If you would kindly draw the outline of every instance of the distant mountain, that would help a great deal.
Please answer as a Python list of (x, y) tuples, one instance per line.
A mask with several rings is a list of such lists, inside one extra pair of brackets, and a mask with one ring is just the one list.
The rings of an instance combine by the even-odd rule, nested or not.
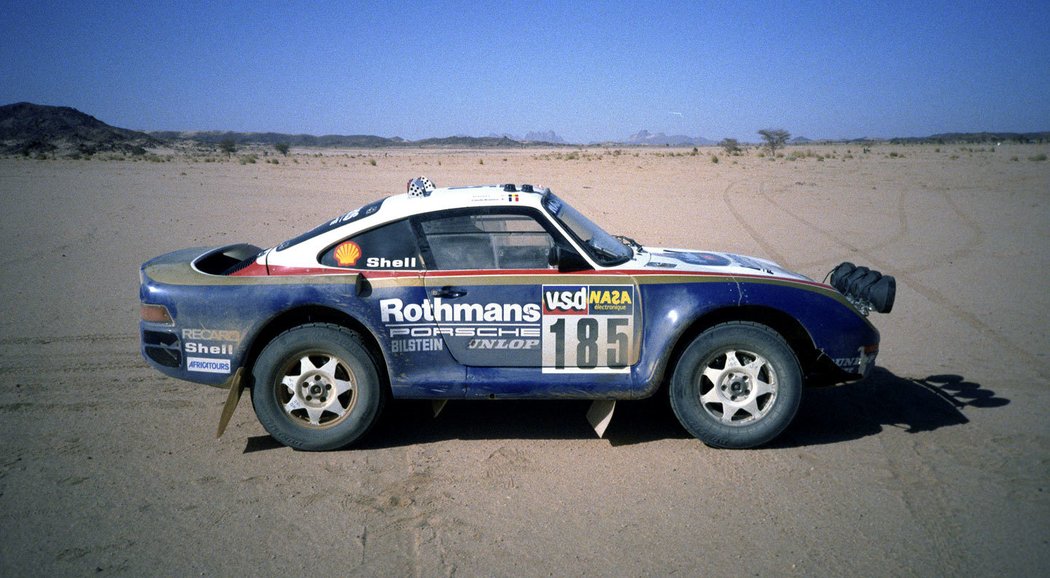
[(561, 144), (566, 144), (565, 140), (553, 131), (531, 131), (526, 133), (523, 140), (527, 142)]
[(321, 147), (373, 148), (402, 145), (408, 142), (399, 137), (388, 138), (370, 135), (327, 135), (319, 136), (303, 134), (296, 135), (268, 132), (263, 133), (222, 131), (193, 131), (189, 132), (167, 131), (150, 131), (150, 135), (163, 140), (189, 140), (207, 144), (217, 144), (230, 139), (237, 144), (250, 144), (273, 145), (279, 143), (286, 143), (292, 146)]
[(406, 145), (419, 146), (444, 147), (485, 148), (501, 148), (508, 147), (512, 148), (525, 146), (520, 142), (509, 138), (505, 136), (497, 137), (484, 137), (452, 136), (454, 137), (436, 138), (431, 138), (414, 141), (409, 141), (405, 143)]
[(622, 144), (637, 145), (662, 146), (699, 146), (716, 144), (715, 141), (701, 137), (691, 137), (683, 135), (674, 135), (668, 136), (661, 132), (653, 134), (648, 131), (643, 129), (622, 141)]
[(0, 154), (21, 154), (52, 153), (65, 155), (92, 154), (99, 152), (118, 152), (140, 154), (145, 152), (145, 148), (161, 145), (158, 140), (145, 133), (114, 127), (73, 108), (41, 105), (24, 102), (0, 106)]
[(525, 146), (522, 142), (503, 135), (494, 135), (486, 137), (474, 137), (461, 135), (438, 138), (430, 138), (412, 141), (396, 137), (389, 138), (370, 135), (331, 135), (317, 136), (302, 134), (294, 135), (278, 133), (254, 133), (211, 131), (189, 132), (155, 131), (149, 134), (163, 140), (186, 140), (209, 144), (218, 144), (229, 139), (240, 145), (253, 144), (270, 146), (279, 143), (286, 143), (292, 146), (326, 148), (378, 148), (404, 146), (482, 148), (513, 147)]
[[(508, 148), (568, 144), (554, 131), (532, 131), (519, 138), (506, 134), (494, 134), (487, 137), (455, 136), (411, 141), (396, 137), (383, 137), (371, 135), (329, 135), (287, 134), (268, 132), (199, 131), (193, 132), (157, 131), (146, 133), (111, 126), (76, 109), (21, 102), (0, 106), (0, 154), (24, 154), (89, 155), (99, 152), (119, 152), (129, 154), (144, 154), (146, 149), (181, 142), (214, 145), (230, 139), (239, 145), (252, 144), (271, 146), (281, 143), (302, 147), (380, 148), (385, 147)], [(977, 133), (945, 133), (922, 137), (909, 137), (888, 139), (812, 140), (802, 137), (792, 139), (791, 144), (826, 143), (865, 143), (886, 142), (904, 144), (922, 143), (937, 144), (962, 143), (1050, 143), (1050, 132), (981, 132)], [(621, 141), (607, 141), (589, 144), (601, 146), (636, 145), (645, 146), (701, 146), (718, 144), (710, 139), (680, 135), (669, 135), (642, 130)]]
[(487, 137), (496, 138), (505, 138), (522, 143), (526, 143), (531, 145), (546, 144), (567, 144), (565, 140), (563, 139), (553, 131), (529, 131), (522, 137), (507, 133), (490, 133)]

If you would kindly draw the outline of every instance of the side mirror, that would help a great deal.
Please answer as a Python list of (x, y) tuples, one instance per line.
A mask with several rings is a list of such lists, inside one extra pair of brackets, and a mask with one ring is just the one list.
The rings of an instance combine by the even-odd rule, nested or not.
[(555, 243), (551, 248), (548, 254), (548, 265), (552, 267), (557, 267), (559, 272), (570, 272), (590, 269), (590, 266), (583, 257), (571, 248)]

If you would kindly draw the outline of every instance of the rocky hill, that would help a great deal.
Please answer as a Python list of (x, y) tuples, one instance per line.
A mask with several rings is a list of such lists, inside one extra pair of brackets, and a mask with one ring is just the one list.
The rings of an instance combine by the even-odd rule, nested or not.
[(111, 126), (89, 115), (69, 107), (57, 107), (21, 102), (0, 107), (0, 154), (23, 154), (90, 155), (100, 152), (117, 152), (140, 154), (148, 147), (158, 146), (160, 141), (144, 133)]
[(622, 140), (622, 144), (633, 145), (656, 146), (699, 146), (716, 144), (714, 141), (701, 137), (692, 137), (684, 135), (667, 135), (661, 132), (653, 134), (644, 129)]
[(408, 142), (398, 137), (389, 138), (370, 135), (329, 135), (289, 134), (270, 132), (195, 131), (150, 131), (150, 136), (167, 141), (190, 141), (215, 145), (229, 140), (239, 145), (249, 144), (272, 145), (279, 143), (285, 143), (291, 146), (316, 147), (372, 148), (403, 145)]

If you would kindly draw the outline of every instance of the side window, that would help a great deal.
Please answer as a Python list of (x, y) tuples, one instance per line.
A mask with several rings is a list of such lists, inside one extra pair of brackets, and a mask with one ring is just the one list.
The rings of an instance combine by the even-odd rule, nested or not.
[(427, 219), (421, 222), (423, 232), (429, 245), (432, 268), (441, 270), (464, 269), (548, 269), (548, 255), (553, 243), (551, 235), (530, 215), (507, 213), (487, 213), (465, 214), (461, 213)]
[(320, 262), (326, 266), (360, 269), (404, 269), (415, 270), (424, 268), (415, 234), (409, 220), (400, 220), (359, 234), (338, 243), (328, 249), (322, 254)]

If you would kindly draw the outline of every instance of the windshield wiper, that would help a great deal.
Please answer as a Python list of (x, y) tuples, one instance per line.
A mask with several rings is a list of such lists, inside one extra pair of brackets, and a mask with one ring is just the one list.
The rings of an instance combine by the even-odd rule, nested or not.
[(592, 237), (592, 239), (587, 240), (585, 244), (591, 249), (608, 258), (616, 258), (620, 257), (616, 253), (597, 244)]

